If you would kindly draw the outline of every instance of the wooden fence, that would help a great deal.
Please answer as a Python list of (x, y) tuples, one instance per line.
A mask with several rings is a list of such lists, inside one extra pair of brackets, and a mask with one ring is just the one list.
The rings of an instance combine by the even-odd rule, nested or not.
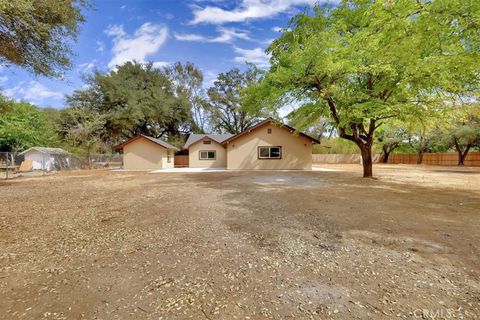
[[(312, 162), (315, 164), (361, 164), (361, 156), (358, 154), (312, 154)], [(422, 164), (428, 165), (451, 166), (456, 166), (458, 163), (458, 157), (457, 153), (424, 153)], [(417, 154), (390, 154), (388, 163), (393, 164), (416, 164), (417, 158)], [(465, 166), (480, 166), (480, 152), (469, 152), (465, 161)], [(381, 156), (377, 155), (373, 155), (373, 162), (376, 163), (381, 162)]]
[(175, 155), (174, 158), (174, 167), (188, 167), (189, 165), (189, 156), (187, 155)]
[[(451, 166), (456, 166), (458, 163), (458, 153), (424, 153), (422, 164), (430, 165)], [(417, 154), (391, 154), (389, 157), (388, 163), (395, 164), (416, 164)], [(480, 166), (480, 152), (469, 152), (464, 162), (465, 166)]]
[[(361, 164), (361, 156), (358, 154), (312, 154), (312, 162), (315, 164)], [(379, 155), (373, 155), (373, 162), (375, 163), (379, 161)]]

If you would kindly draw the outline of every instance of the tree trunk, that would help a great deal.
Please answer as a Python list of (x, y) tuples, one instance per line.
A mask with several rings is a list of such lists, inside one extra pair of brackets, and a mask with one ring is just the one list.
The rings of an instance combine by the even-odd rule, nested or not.
[(469, 150), (471, 147), (471, 145), (467, 145), (466, 149), (462, 152), (461, 148), (458, 146), (457, 145), (458, 160), (458, 166), (464, 166), (464, 162), (468, 154)]
[(366, 178), (371, 178), (373, 175), (373, 167), (372, 154), (371, 152), (372, 146), (367, 144), (361, 144), (363, 145), (358, 145), (361, 150), (362, 161), (363, 169), (363, 177)]
[(87, 148), (87, 157), (88, 167), (89, 169), (93, 168), (91, 166), (91, 148), (90, 144)]
[(382, 151), (383, 152), (382, 163), (386, 164), (387, 162), (388, 164), (388, 160), (391, 150), (390, 152), (387, 148), (383, 148)]
[(422, 164), (423, 160), (424, 151), (420, 151), (417, 153), (417, 157), (416, 164)]

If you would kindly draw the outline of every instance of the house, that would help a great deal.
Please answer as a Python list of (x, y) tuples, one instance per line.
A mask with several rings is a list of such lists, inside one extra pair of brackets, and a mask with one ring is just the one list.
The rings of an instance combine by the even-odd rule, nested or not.
[(123, 168), (128, 169), (151, 169), (174, 168), (174, 152), (179, 149), (164, 141), (144, 135), (138, 135), (116, 146), (115, 149), (119, 150), (123, 150)]
[(20, 153), (20, 155), (23, 155), (25, 160), (32, 160), (31, 170), (46, 170), (48, 171), (57, 170), (61, 168), (68, 168), (70, 165), (70, 155), (67, 151), (60, 148), (36, 147), (32, 147)]
[(227, 168), (227, 154), (226, 149), (223, 144), (224, 141), (232, 137), (234, 134), (190, 134), (183, 148), (189, 150), (189, 167), (194, 168)]
[(296, 132), (294, 128), (269, 118), (236, 135), (191, 134), (184, 147), (189, 150), (190, 167), (212, 168), (243, 169), (257, 170), (266, 169), (278, 169), (311, 170), (312, 166), (312, 145), (320, 142), (316, 139), (305, 134)]

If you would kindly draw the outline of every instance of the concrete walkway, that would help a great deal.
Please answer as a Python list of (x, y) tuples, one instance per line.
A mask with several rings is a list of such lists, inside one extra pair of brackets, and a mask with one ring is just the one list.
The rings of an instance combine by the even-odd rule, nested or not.
[(224, 172), (228, 171), (227, 169), (223, 168), (189, 168), (185, 167), (187, 168), (174, 168), (162, 169), (151, 171), (151, 173), (190, 173), (209, 172)]

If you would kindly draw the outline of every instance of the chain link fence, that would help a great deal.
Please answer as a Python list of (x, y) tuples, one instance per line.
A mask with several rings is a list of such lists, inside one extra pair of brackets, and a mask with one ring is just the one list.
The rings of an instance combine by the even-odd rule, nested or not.
[(90, 162), (84, 157), (74, 154), (52, 154), (40, 153), (0, 152), (0, 179), (9, 179), (21, 176), (34, 176), (43, 175), (55, 172), (67, 170), (96, 169), (107, 168), (114, 169), (123, 167), (123, 158), (121, 154), (105, 155), (91, 155)]

